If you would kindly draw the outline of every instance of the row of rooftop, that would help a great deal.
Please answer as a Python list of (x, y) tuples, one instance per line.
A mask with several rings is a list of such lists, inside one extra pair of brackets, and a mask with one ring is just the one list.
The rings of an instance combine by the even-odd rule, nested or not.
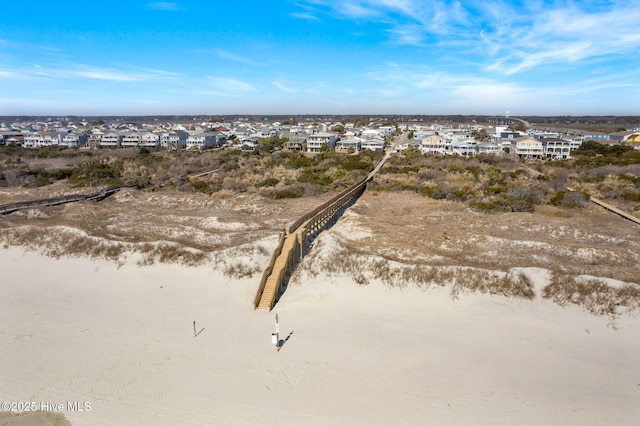
[(526, 133), (513, 131), (507, 126), (460, 125), (454, 128), (439, 124), (405, 123), (397, 125), (358, 126), (354, 123), (324, 122), (294, 124), (233, 122), (219, 123), (204, 122), (183, 124), (175, 123), (154, 123), (150, 124), (89, 122), (68, 123), (46, 122), (0, 123), (0, 144), (13, 144), (31, 148), (58, 146), (81, 148), (120, 148), (131, 147), (189, 149), (206, 149), (224, 146), (233, 146), (245, 149), (256, 149), (260, 139), (272, 137), (287, 139), (284, 149), (321, 152), (324, 146), (346, 152), (365, 150), (382, 151), (390, 146), (391, 136), (399, 132), (412, 132), (412, 140), (393, 147), (398, 151), (413, 147), (426, 154), (470, 156), (480, 154), (501, 154), (506, 151), (521, 157), (565, 159), (585, 140), (594, 140), (606, 143), (627, 144), (640, 147), (640, 131), (605, 134), (584, 134), (544, 129), (528, 129)]

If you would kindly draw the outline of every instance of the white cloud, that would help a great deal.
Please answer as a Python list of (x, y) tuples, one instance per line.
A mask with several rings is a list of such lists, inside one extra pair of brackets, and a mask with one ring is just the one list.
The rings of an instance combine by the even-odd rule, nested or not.
[[(511, 3), (500, 0), (447, 1), (443, 0), (352, 0), (346, 1), (336, 0), (313, 5), (315, 12), (346, 19), (363, 20), (382, 26), (389, 35), (390, 41), (400, 45), (411, 45), (423, 48), (431, 46), (455, 46), (457, 55), (472, 55), (487, 63), (485, 70), (510, 75), (543, 66), (558, 64), (572, 64), (600, 57), (622, 57), (635, 54), (640, 48), (640, 34), (637, 29), (640, 18), (640, 5), (635, 0), (615, 0), (608, 2), (597, 2), (579, 1), (567, 3), (563, 1)], [(312, 7), (307, 0), (303, 7)]]
[(182, 7), (177, 4), (178, 3), (166, 2), (157, 2), (153, 3), (149, 3), (147, 6), (150, 8), (158, 10), (169, 11), (177, 11), (182, 10)]
[(163, 81), (176, 80), (180, 75), (176, 73), (162, 70), (149, 69), (136, 67), (125, 67), (120, 69), (99, 67), (84, 65), (74, 65), (68, 68), (50, 68), (35, 64), (30, 68), (25, 68), (18, 71), (0, 71), (6, 78), (23, 79), (45, 78), (50, 79), (86, 79), (112, 81), (116, 82)]
[(213, 52), (222, 58), (231, 61), (253, 66), (259, 66), (264, 64), (245, 56), (233, 53), (223, 49), (213, 49)]
[(282, 91), (289, 93), (293, 93), (298, 91), (299, 89), (291, 87), (290, 83), (279, 80), (277, 80), (272, 82), (273, 85)]
[(381, 16), (381, 12), (371, 7), (367, 7), (364, 5), (351, 2), (347, 2), (339, 5), (338, 11), (341, 15), (356, 19), (371, 18), (376, 18)]
[(256, 91), (255, 87), (248, 83), (231, 77), (221, 77), (207, 76), (208, 80), (223, 93), (236, 92), (243, 92)]
[(300, 19), (316, 21), (320, 21), (320, 18), (310, 13), (306, 13), (301, 12), (297, 13), (293, 13), (289, 15), (293, 17)]

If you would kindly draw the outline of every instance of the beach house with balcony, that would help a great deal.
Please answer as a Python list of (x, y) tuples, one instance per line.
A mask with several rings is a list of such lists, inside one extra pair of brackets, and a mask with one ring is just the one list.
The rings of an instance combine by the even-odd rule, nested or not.
[(325, 145), (335, 149), (336, 143), (336, 135), (332, 133), (324, 132), (319, 132), (308, 135), (306, 142), (307, 146), (307, 152), (314, 153), (320, 152), (324, 144)]

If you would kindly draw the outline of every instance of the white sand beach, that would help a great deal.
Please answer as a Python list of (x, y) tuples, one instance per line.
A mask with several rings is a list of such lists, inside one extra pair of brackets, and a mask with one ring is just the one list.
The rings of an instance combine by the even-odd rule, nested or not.
[[(125, 424), (184, 425), (421, 425), (425, 424), (496, 425), (637, 424), (640, 416), (640, 317), (621, 316), (613, 323), (606, 317), (590, 315), (576, 307), (560, 307), (547, 300), (522, 301), (482, 294), (464, 294), (454, 301), (446, 289), (388, 288), (377, 282), (363, 287), (346, 278), (308, 277), (289, 288), (273, 312), (254, 311), (251, 305), (258, 279), (231, 280), (207, 265), (194, 268), (175, 265), (140, 266), (79, 258), (51, 258), (10, 246), (0, 251), (1, 278), (0, 293), (0, 400), (64, 405), (63, 415), (74, 425)], [(270, 341), (276, 312), (280, 321), (280, 338), (285, 342), (278, 353)], [(545, 270), (529, 269), (525, 271), (539, 289), (546, 282)], [(68, 401), (91, 409), (80, 412), (68, 409)], [(193, 320), (199, 334), (194, 338)]]

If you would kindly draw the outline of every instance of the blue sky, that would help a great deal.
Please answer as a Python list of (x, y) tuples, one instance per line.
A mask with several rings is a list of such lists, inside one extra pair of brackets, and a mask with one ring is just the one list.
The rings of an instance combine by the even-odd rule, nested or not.
[(5, 1), (0, 16), (0, 115), (277, 114), (457, 114), (566, 115), (640, 115), (640, 3), (636, 0), (604, 1), (473, 0), (468, 1), (366, 0), (312, 0), (110, 1)]

